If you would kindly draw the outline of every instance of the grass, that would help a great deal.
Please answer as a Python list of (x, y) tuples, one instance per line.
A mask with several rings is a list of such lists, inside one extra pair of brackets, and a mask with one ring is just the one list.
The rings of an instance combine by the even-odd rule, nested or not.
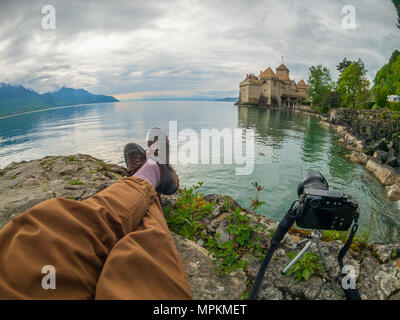
[(77, 178), (75, 179), (69, 180), (69, 184), (72, 185), (80, 185), (84, 184), (79, 180), (81, 179)]
[(45, 167), (56, 160), (62, 157), (60, 156), (56, 156), (54, 157), (50, 157), (50, 158), (46, 160), (42, 160), (40, 163), (41, 166), (44, 167)]
[(108, 172), (112, 171), (111, 168), (111, 166), (103, 161), (101, 160), (97, 163), (100, 167), (101, 168), (97, 171), (101, 170), (106, 171), (110, 171)]
[(71, 156), (69, 157), (68, 158), (69, 163), (74, 164), (77, 162), (81, 161), (74, 156)]

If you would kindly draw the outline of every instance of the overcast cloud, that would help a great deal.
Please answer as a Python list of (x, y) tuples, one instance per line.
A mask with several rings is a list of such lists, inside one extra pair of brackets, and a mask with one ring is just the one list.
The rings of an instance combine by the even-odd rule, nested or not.
[[(376, 73), (388, 60), (393, 51), (400, 48), (400, 30), (396, 28), (396, 13), (390, 0), (361, 0), (355, 1), (329, 0), (211, 1), (206, 0), (130, 1), (38, 1), (0, 0), (0, 82), (4, 81), (21, 84), (41, 92), (57, 89), (62, 86), (85, 88), (94, 93), (110, 94), (122, 98), (137, 98), (167, 96), (204, 96), (235, 97), (238, 93), (238, 83), (249, 73), (257, 73), (269, 66), (276, 68), (281, 62), (283, 56), (294, 80), (306, 79), (309, 66), (319, 64), (327, 66), (336, 78), (336, 64), (345, 57), (352, 59), (363, 58), (368, 70), (368, 76), (373, 79)], [(343, 17), (342, 10), (343, 5), (353, 5), (356, 9), (357, 28), (353, 30), (343, 30), (341, 23)], [(43, 16), (41, 10), (44, 5), (53, 5), (56, 10), (56, 30), (43, 30), (41, 23)]]

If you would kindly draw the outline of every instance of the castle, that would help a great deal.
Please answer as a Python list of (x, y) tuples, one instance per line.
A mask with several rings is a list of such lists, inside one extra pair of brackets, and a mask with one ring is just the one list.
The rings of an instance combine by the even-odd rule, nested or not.
[(290, 108), (295, 108), (297, 104), (309, 102), (309, 98), (307, 92), (309, 86), (302, 80), (296, 84), (297, 83), (289, 78), (289, 69), (283, 64), (276, 69), (276, 73), (269, 67), (257, 77), (253, 74), (248, 74), (245, 79), (240, 84), (239, 104), (246, 104), (277, 107)]

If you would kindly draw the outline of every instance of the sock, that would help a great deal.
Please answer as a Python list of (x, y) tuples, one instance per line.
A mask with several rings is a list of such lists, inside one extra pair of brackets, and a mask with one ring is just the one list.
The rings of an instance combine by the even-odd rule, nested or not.
[(157, 162), (152, 159), (147, 159), (146, 163), (132, 176), (140, 178), (149, 182), (153, 187), (155, 189), (157, 188), (160, 182), (160, 169), (157, 163)]

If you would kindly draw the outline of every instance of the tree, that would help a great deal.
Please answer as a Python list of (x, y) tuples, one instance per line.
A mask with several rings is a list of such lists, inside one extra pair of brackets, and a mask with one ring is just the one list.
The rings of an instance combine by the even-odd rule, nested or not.
[(308, 83), (310, 87), (308, 91), (310, 98), (312, 102), (313, 109), (321, 112), (325, 112), (331, 107), (328, 103), (333, 87), (333, 83), (330, 72), (327, 68), (320, 65), (317, 66), (311, 66), (309, 70)]
[(340, 74), (349, 66), (356, 61), (347, 60), (347, 58), (345, 57), (342, 62), (341, 62), (337, 65), (337, 69), (340, 73)]
[(374, 86), (372, 89), (375, 97), (376, 105), (382, 108), (385, 107), (389, 107), (389, 104), (387, 100), (387, 95), (400, 95), (400, 52), (397, 50), (395, 50), (392, 55), (388, 63), (381, 68), (377, 73), (374, 80)]
[(370, 96), (369, 86), (370, 82), (367, 77), (365, 67), (363, 62), (360, 59), (356, 62), (354, 62), (345, 69), (342, 73), (339, 78), (338, 85), (337, 89), (341, 97), (342, 107), (349, 107), (354, 109), (358, 108), (359, 109), (365, 107), (367, 103)]
[(400, 30), (400, 0), (392, 0), (393, 3), (396, 9), (397, 13), (397, 26)]

